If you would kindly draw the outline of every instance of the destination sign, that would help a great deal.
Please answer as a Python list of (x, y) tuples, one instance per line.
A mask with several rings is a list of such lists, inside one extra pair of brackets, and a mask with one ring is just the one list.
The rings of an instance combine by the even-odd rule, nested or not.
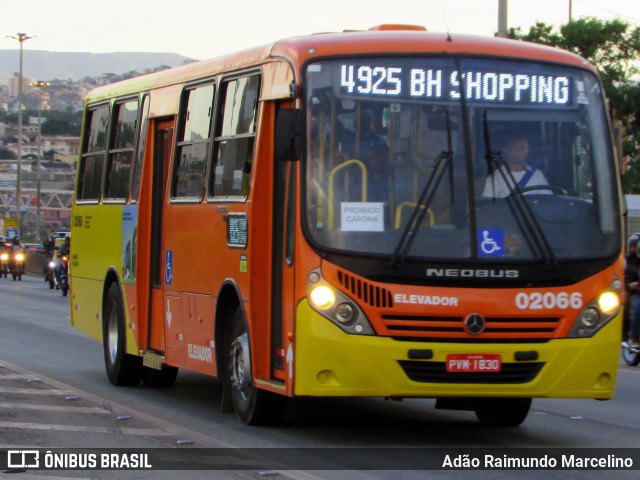
[(341, 94), (351, 96), (376, 96), (410, 100), (459, 101), (462, 94), (468, 103), (499, 103), (535, 106), (569, 106), (572, 102), (572, 80), (569, 76), (557, 74), (557, 70), (549, 74), (527, 71), (507, 71), (500, 69), (469, 69), (460, 71), (451, 67), (438, 67), (420, 66), (414, 61), (407, 65), (389, 65), (379, 62), (368, 64), (342, 63), (337, 70), (340, 76), (338, 80)]

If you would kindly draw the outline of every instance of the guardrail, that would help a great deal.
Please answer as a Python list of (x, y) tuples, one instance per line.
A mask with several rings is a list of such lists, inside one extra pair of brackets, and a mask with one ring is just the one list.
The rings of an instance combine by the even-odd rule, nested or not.
[(26, 270), (27, 274), (44, 275), (44, 270), (45, 262), (49, 261), (47, 260), (43, 254), (35, 253), (27, 253)]

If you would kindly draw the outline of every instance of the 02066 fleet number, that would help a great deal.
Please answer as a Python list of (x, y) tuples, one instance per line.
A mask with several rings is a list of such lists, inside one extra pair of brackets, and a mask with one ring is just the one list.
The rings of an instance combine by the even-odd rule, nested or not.
[(566, 308), (578, 309), (582, 308), (583, 304), (582, 294), (578, 292), (569, 293), (567, 292), (554, 293), (550, 292), (535, 292), (527, 293), (521, 292), (516, 295), (515, 299), (516, 307), (523, 310), (529, 309), (534, 310), (559, 308), (560, 309), (568, 309)]

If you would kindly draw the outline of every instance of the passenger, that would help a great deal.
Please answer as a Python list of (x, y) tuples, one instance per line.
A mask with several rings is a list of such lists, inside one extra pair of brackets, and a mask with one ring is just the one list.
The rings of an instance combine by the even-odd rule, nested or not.
[(389, 158), (389, 148), (384, 144), (379, 144), (369, 148), (365, 162), (367, 169), (367, 197), (368, 201), (380, 201), (384, 202), (389, 200), (389, 183), (390, 179)]
[(508, 140), (504, 149), (506, 164), (493, 172), (486, 180), (482, 196), (487, 197), (503, 198), (509, 196), (515, 189), (514, 180), (521, 189), (530, 186), (543, 186), (548, 185), (547, 180), (542, 172), (527, 165), (527, 161), (529, 153), (529, 145), (527, 139), (522, 136), (513, 136)]
[[(361, 159), (367, 157), (369, 150), (374, 147), (380, 145), (388, 146), (388, 143), (384, 136), (380, 135), (375, 131), (373, 114), (366, 112), (360, 113), (360, 119), (356, 118), (354, 124), (355, 132), (346, 128), (338, 121), (336, 131), (341, 147), (342, 151), (347, 153), (352, 158)], [(359, 128), (359, 138), (358, 147), (356, 150), (356, 132)]]

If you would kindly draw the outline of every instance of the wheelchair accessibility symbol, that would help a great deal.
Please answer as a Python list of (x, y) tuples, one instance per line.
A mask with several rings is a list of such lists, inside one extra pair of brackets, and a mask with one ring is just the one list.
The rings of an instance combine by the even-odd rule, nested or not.
[(500, 228), (479, 228), (477, 236), (478, 248), (478, 254), (482, 257), (497, 257), (505, 255), (505, 242), (504, 231)]
[(165, 282), (168, 286), (172, 284), (172, 273), (173, 269), (172, 265), (173, 261), (173, 254), (172, 250), (166, 250), (165, 273)]

